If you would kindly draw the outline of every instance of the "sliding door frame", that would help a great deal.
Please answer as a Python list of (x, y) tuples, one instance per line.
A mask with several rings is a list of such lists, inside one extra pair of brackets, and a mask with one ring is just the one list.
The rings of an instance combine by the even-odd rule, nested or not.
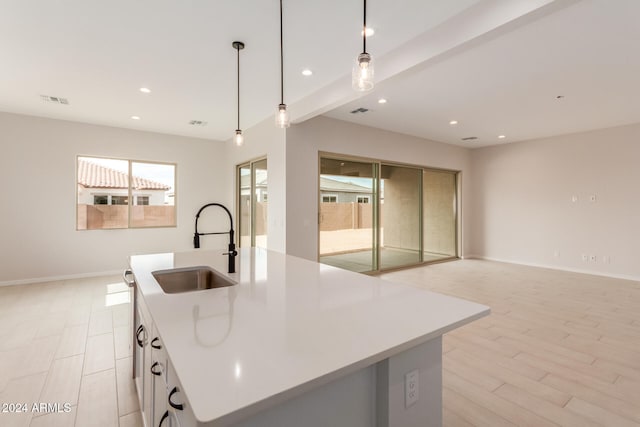
[[(316, 192), (317, 228), (317, 261), (320, 262), (320, 224), (321, 220), (320, 203), (320, 191), (321, 160), (326, 159), (369, 163), (373, 163), (373, 202), (374, 200), (372, 225), (373, 241), (373, 270), (362, 273), (372, 275), (419, 266), (451, 261), (461, 259), (462, 237), (461, 194), (462, 171), (406, 163), (330, 152), (318, 151), (317, 185)], [(381, 169), (383, 165), (395, 167), (403, 167), (421, 170), (421, 177), (419, 187), (419, 204), (420, 208), (419, 223), (420, 238), (419, 243), (419, 262), (411, 264), (383, 269), (380, 268), (380, 209), (381, 205), (380, 194)], [(424, 184), (424, 171), (438, 171), (453, 174), (455, 186), (454, 197), (454, 214), (455, 228), (454, 232), (455, 246), (455, 255), (432, 261), (424, 261)]]
[[(250, 202), (249, 214), (250, 218), (249, 225), (250, 246), (255, 248), (255, 214), (256, 210), (255, 191), (256, 187), (255, 182), (255, 164), (262, 161), (267, 161), (267, 169), (268, 167), (268, 163), (267, 156), (262, 156), (236, 165), (236, 216), (237, 220), (236, 229), (236, 243), (238, 247), (242, 247), (241, 242), (242, 211), (241, 188), (242, 183), (240, 173), (241, 169), (249, 167), (250, 173), (250, 191), (249, 204)], [(267, 179), (267, 189), (268, 187), (268, 177)]]

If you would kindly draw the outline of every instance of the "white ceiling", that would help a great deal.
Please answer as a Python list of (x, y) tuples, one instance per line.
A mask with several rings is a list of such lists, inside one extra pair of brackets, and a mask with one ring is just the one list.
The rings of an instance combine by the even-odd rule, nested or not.
[[(585, 0), (578, 2), (571, 2), (545, 15), (497, 34), (485, 34), (481, 42), (462, 47), (444, 58), (425, 62), (411, 70), (383, 81), (367, 96), (348, 103), (326, 114), (330, 117), (468, 147), (478, 147), (640, 122), (640, 24), (640, 0)], [(349, 114), (358, 107), (370, 108), (366, 114)], [(460, 138), (478, 136), (475, 142), (463, 142)], [(389, 102), (381, 106), (376, 101), (382, 96)], [(457, 120), (459, 125), (449, 126), (450, 120)], [(559, 95), (565, 96), (560, 101), (555, 98)], [(502, 134), (507, 138), (497, 139)]]
[[(245, 129), (274, 114), (279, 101), (279, 0), (196, 0), (185, 2), (170, 0), (75, 0), (53, 1), (31, 0), (0, 0), (0, 110), (26, 114), (221, 140), (230, 138), (236, 126), (236, 52), (230, 44), (235, 40), (245, 41), (246, 47), (241, 53), (241, 127)], [(352, 62), (361, 50), (362, 1), (337, 0), (284, 0), (285, 65), (285, 102), (291, 104), (320, 90), (326, 85), (350, 73)], [(472, 5), (479, 0), (385, 0), (368, 2), (369, 24), (378, 31), (369, 41), (370, 49), (380, 53), (387, 52)], [(45, 103), (39, 98), (41, 94), (67, 98), (69, 106)], [(205, 120), (209, 124), (202, 128), (188, 126), (190, 120)], [(300, 72), (307, 66), (315, 72), (312, 77), (304, 78)], [(152, 88), (152, 94), (144, 95), (138, 90), (142, 86)], [(141, 116), (141, 121), (130, 120), (131, 115)]]
[[(340, 119), (445, 142), (475, 147), (636, 122), (640, 122), (640, 58), (637, 48), (640, 44), (640, 0), (369, 0), (367, 21), (377, 32), (366, 45), (376, 60), (377, 85), (373, 92), (362, 96), (350, 89), (350, 68), (360, 50), (361, 0), (285, 1), (285, 98), (296, 122), (321, 114)], [(272, 115), (279, 101), (278, 0), (193, 1), (149, 0), (99, 2), (95, 0), (0, 0), (0, 110), (25, 114), (220, 140), (230, 138), (236, 126), (235, 52), (230, 43), (239, 39), (248, 45), (241, 53), (241, 127), (245, 129)], [(69, 98), (70, 105), (47, 104), (39, 99), (42, 94)], [(370, 113), (353, 115), (349, 111), (359, 107), (370, 108)], [(207, 127), (189, 126), (188, 120), (208, 121)], [(461, 137), (478, 136), (476, 143), (462, 143)], [(315, 74), (304, 78), (300, 72), (308, 66)], [(154, 91), (146, 96), (137, 90), (144, 85)], [(389, 99), (387, 105), (376, 104), (380, 96)], [(447, 124), (453, 119), (460, 121), (456, 128)], [(141, 121), (130, 120), (131, 115), (141, 116)], [(499, 133), (508, 137), (498, 141)]]

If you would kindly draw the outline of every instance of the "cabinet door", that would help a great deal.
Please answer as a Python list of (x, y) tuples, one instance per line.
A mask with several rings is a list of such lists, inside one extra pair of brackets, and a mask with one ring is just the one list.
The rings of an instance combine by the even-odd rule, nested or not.
[(135, 354), (134, 371), (134, 379), (139, 402), (142, 404), (144, 388), (144, 348), (145, 336), (148, 332), (145, 330), (144, 319), (140, 311), (136, 306), (136, 321), (134, 333), (135, 346), (134, 350)]
[(148, 333), (144, 345), (144, 355), (143, 374), (144, 378), (143, 385), (143, 403), (142, 408), (143, 416), (148, 423), (153, 423), (152, 397), (153, 399), (152, 380), (153, 376), (151, 372), (152, 359), (149, 335), (152, 329), (152, 325), (146, 324), (145, 327), (149, 334)]
[(174, 414), (178, 423), (174, 423), (172, 418), (172, 427), (178, 425), (182, 427), (195, 427), (199, 425), (182, 390), (182, 387), (170, 362), (168, 362), (168, 370), (169, 374), (167, 384), (168, 397), (167, 402), (170, 407), (170, 412)]
[[(168, 408), (167, 400), (168, 396), (166, 379), (167, 365), (167, 360), (166, 351), (158, 333), (154, 325), (150, 345), (151, 356), (152, 363), (150, 369), (152, 375), (153, 387), (153, 400), (152, 404), (153, 408), (153, 418), (151, 424), (153, 426), (158, 426)], [(162, 422), (164, 427), (168, 426), (172, 422), (168, 419)]]
[(167, 400), (168, 398), (167, 387), (166, 383), (161, 375), (154, 375), (153, 380), (153, 420), (150, 424), (155, 427), (162, 423), (162, 427), (167, 427), (171, 424), (170, 420), (161, 421), (168, 408)]
[(151, 405), (152, 399), (152, 375), (150, 371), (151, 362), (150, 339), (153, 330), (153, 326), (150, 322), (150, 316), (142, 298), (136, 298), (137, 314), (139, 325), (136, 331), (136, 361), (137, 369), (136, 376), (139, 371), (139, 379), (136, 377), (136, 384), (140, 399), (140, 409), (146, 426), (151, 426), (152, 418), (152, 409)]

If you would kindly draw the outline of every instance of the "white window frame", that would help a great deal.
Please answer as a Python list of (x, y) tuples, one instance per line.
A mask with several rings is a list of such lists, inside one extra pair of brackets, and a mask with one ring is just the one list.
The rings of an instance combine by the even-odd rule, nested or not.
[[(178, 169), (177, 163), (122, 158), (79, 154), (76, 158), (75, 164), (76, 170), (75, 199), (76, 223), (76, 231), (111, 230), (134, 229), (165, 228), (177, 228), (178, 223), (177, 210), (177, 199)], [(128, 204), (119, 206), (128, 206), (128, 218), (126, 227), (112, 228), (78, 228), (78, 195), (79, 188), (77, 184), (78, 164), (80, 158), (90, 158), (124, 161), (128, 162), (128, 175), (130, 178), (128, 193), (123, 196), (128, 197)], [(148, 226), (132, 226), (132, 207), (136, 205), (132, 201), (138, 196), (133, 194), (133, 190), (131, 185), (132, 167), (133, 163), (164, 165), (173, 167), (174, 177), (173, 194), (169, 196), (174, 199), (173, 207), (174, 209), (174, 223), (170, 225)], [(92, 199), (96, 196), (107, 196), (108, 204), (103, 206), (109, 206), (113, 205), (112, 196), (121, 196), (118, 194), (106, 194), (103, 192), (90, 193)], [(140, 196), (147, 196), (151, 197), (145, 193)]]

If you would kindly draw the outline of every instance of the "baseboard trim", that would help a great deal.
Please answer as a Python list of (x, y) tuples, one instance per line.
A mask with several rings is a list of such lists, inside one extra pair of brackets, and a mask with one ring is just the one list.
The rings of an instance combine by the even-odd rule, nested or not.
[(55, 281), (88, 278), (111, 275), (121, 274), (123, 270), (113, 270), (109, 271), (97, 272), (89, 273), (85, 273), (69, 275), (55, 276), (51, 276), (36, 278), (24, 279), (5, 281), (0, 281), (0, 287), (20, 285), (38, 283), (50, 282)]
[(612, 278), (636, 281), (636, 282), (640, 281), (640, 276), (600, 272), (591, 270), (577, 269), (569, 268), (565, 267), (518, 261), (504, 259), (491, 257), (487, 257), (476, 255), (467, 255), (465, 259), (475, 259), (499, 262), (511, 264), (527, 266), (562, 271), (578, 273), (598, 276)]

